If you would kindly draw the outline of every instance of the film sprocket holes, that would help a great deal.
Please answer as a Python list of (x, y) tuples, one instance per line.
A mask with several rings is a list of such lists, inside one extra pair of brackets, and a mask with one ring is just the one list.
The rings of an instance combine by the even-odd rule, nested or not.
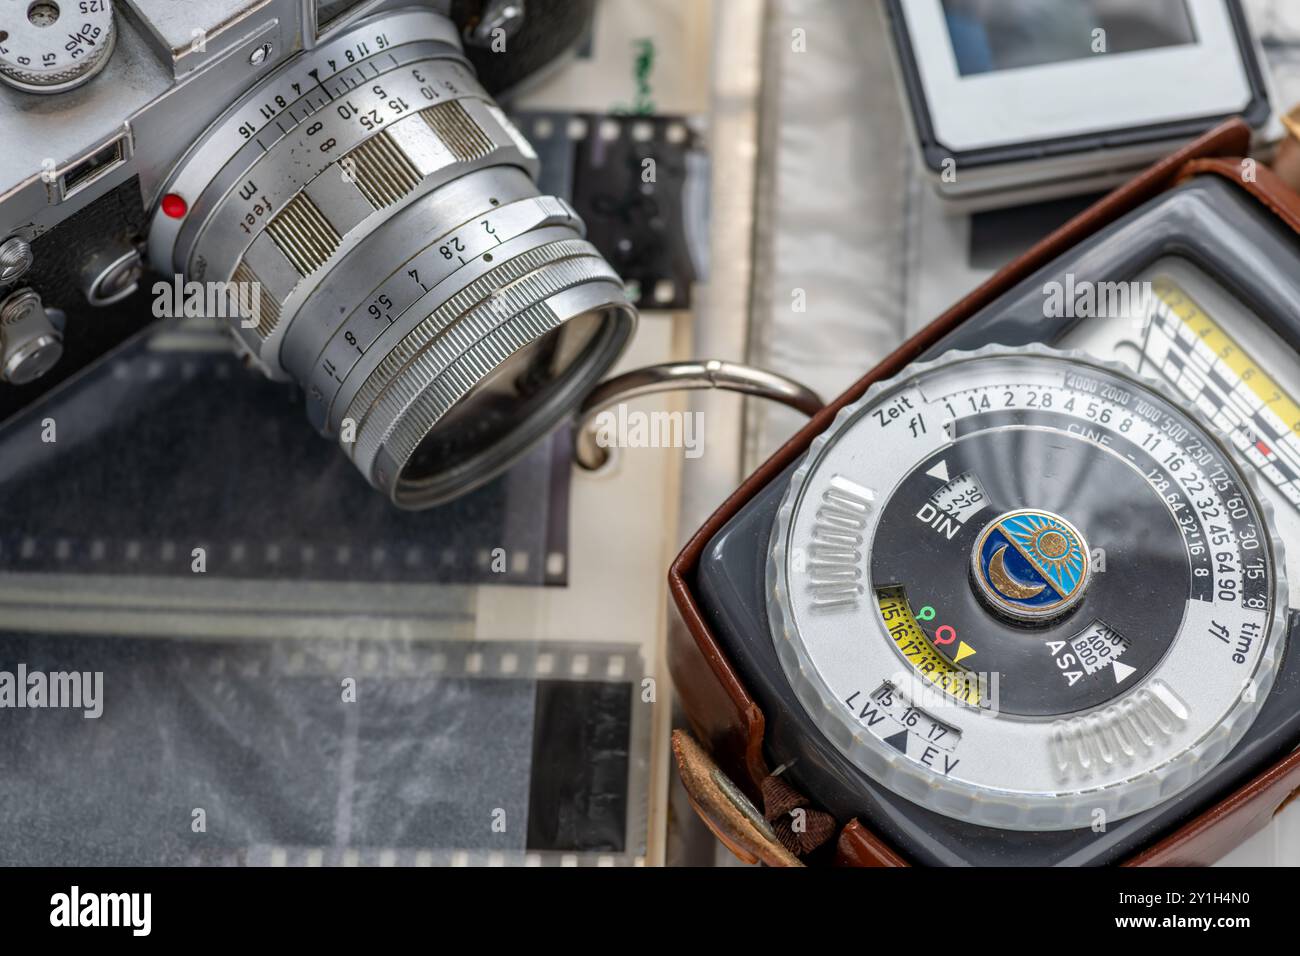
[[(335, 440), (367, 479), (401, 507), (419, 508), (445, 501), (488, 481), (549, 432), (619, 356), (637, 321), (618, 275), (583, 237), (584, 225), (566, 201), (538, 193), (536, 154), (480, 84), (461, 46), (461, 28), (436, 4), (361, 3), (341, 15), (333, 4), (328, 31), (316, 39), (314, 5), (282, 2), (256, 8), (197, 11), (146, 1), (136, 5), (146, 30), (96, 4), (97, 22), (76, 29), (79, 70), (112, 30), (117, 50), (97, 55), (74, 100), (59, 93), (69, 80), (18, 75), (19, 61), (42, 56), (14, 45), (31, 30), (0, 42), (0, 74), (25, 107), (5, 119), (25, 148), (5, 158), (3, 186), (17, 185), (0, 204), (0, 239), (26, 244), (26, 262), (0, 294), (31, 293), (50, 308), (28, 308), (4, 329), (4, 359), (23, 359), (0, 389), (49, 371), (84, 320), (80, 307), (119, 301), (141, 278), (137, 238), (147, 234), (145, 257), (156, 275), (222, 287), (235, 305), (229, 324), (244, 353), (268, 375), (303, 385), (311, 423)], [(526, 28), (557, 54), (569, 38), (546, 28), (565, 12), (544, 3), (530, 5)], [(41, 5), (37, 20), (70, 18), (54, 3)], [(160, 40), (171, 76), (157, 82)], [(134, 85), (142, 73), (153, 95), (142, 102)], [(98, 216), (109, 228), (84, 228)]]
[[(1201, 175), (1101, 229), (952, 330), (916, 362), (845, 409), (796, 464), (751, 498), (704, 549), (695, 586), (703, 615), (763, 714), (766, 757), (791, 784), (843, 822), (855, 818), (909, 861), (939, 865), (1098, 864), (1122, 861), (1261, 772), (1300, 742), (1300, 660), (1288, 650), (1300, 539), (1300, 279), (1300, 244), (1265, 208), (1217, 177)], [(1050, 297), (1064, 286), (1098, 295), (1094, 308), (1053, 308)]]

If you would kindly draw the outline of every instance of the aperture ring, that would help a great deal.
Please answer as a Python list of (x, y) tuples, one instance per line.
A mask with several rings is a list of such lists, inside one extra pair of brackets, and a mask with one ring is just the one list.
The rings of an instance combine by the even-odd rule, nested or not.
[[(470, 479), (472, 469), (480, 476), (495, 474), (553, 426), (569, 406), (594, 385), (601, 372), (613, 362), (636, 327), (635, 311), (625, 297), (622, 282), (597, 281), (566, 289), (493, 332), (473, 351), (446, 371), (434, 389), (421, 395), (402, 420), (400, 433), (396, 432), (382, 445), (369, 473), (370, 480), (401, 507), (423, 507), (447, 500), (459, 486), (481, 484), (484, 478)], [(544, 407), (520, 420), (511, 438), (466, 463), (448, 462), (437, 481), (405, 477), (406, 465), (415, 461), (422, 438), (438, 427), (441, 417), (507, 362), (577, 318), (593, 312), (601, 315), (601, 329), (591, 352)]]
[[(308, 416), (315, 426), (328, 434), (335, 432), (356, 387), (358, 376), (369, 376), (383, 351), (402, 339), (410, 327), (463, 288), (477, 289), (468, 295), (487, 296), (497, 285), (483, 274), (494, 261), (506, 269), (518, 251), (541, 245), (546, 231), (577, 237), (572, 226), (579, 222), (571, 207), (562, 200), (535, 195), (475, 213), (449, 231), (433, 236), (418, 236), (419, 226), (442, 210), (426, 210), (427, 203), (404, 211), (405, 222), (376, 235), (377, 243), (362, 246), (336, 268), (317, 291), (318, 309), (307, 303), (303, 320), (289, 332), (281, 352), (283, 366), (308, 385)], [(359, 300), (354, 298), (368, 280), (362, 266), (377, 261), (394, 263), (393, 271)], [(339, 303), (356, 301), (356, 306), (344, 315)], [(417, 242), (421, 245), (413, 255), (407, 244)], [(442, 254), (461, 250), (452, 260)], [(483, 230), (484, 223), (493, 228), (491, 236)], [(313, 353), (316, 359), (309, 364), (305, 357)]]
[[(396, 376), (447, 327), (465, 317), (475, 314), (477, 308), (509, 284), (535, 273), (554, 262), (582, 256), (599, 258), (594, 248), (583, 240), (575, 238), (549, 243), (511, 258), (449, 297), (391, 348), (379, 365), (370, 374), (347, 404), (346, 416), (360, 423), (357, 413), (364, 414)], [(522, 309), (532, 305), (536, 298), (521, 300), (517, 289), (510, 297)]]
[[(440, 309), (417, 327), (388, 357), (349, 406), (347, 417), (357, 424), (355, 446), (343, 446), (367, 475), (380, 445), (396, 440), (399, 446), (417, 432), (416, 445), (455, 399), (463, 392), (439, 378), (453, 365), (464, 361), (488, 371), (500, 362), (484, 365), (487, 355), (495, 356), (490, 334), (562, 290), (600, 279), (621, 288), (621, 280), (587, 243), (588, 255), (550, 260), (522, 278), (509, 279), (479, 304), (463, 312), (453, 308)], [(407, 416), (418, 402), (422, 411), (407, 422)]]
[[(209, 274), (224, 274), (224, 270), (253, 276), (280, 314), (291, 316), (329, 270), (375, 230), (387, 223), (400, 206), (411, 203), (470, 170), (493, 165), (530, 165), (532, 159), (520, 150), (512, 127), (494, 106), (476, 99), (446, 101), (393, 124), (355, 146), (283, 203), (271, 186), (259, 193), (250, 188), (268, 177), (249, 178), (247, 191), (254, 206), (272, 208), (264, 227), (233, 262), (225, 257), (237, 250), (234, 233), (219, 240), (209, 229), (197, 248), (203, 250)], [(259, 323), (255, 329), (241, 329), (245, 340), (271, 369), (280, 368), (278, 353), (283, 330), (279, 324)], [(236, 231), (251, 213), (229, 221)], [(229, 207), (237, 214), (243, 206)]]

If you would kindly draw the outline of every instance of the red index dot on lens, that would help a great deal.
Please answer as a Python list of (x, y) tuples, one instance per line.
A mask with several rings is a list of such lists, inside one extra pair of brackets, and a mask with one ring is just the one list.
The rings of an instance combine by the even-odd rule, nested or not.
[(178, 219), (184, 217), (188, 210), (187, 202), (180, 196), (173, 193), (169, 193), (163, 197), (161, 204), (161, 208), (164, 214), (171, 218)]

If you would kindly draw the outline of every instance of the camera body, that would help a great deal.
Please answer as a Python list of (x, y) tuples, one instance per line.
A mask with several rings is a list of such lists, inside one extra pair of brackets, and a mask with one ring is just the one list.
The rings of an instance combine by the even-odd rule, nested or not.
[[(463, 46), (484, 90), (494, 93), (514, 85), (570, 48), (587, 30), (593, 3), (502, 3), (497, 0), (332, 0), (182, 0), (89, 0), (30, 4), (5, 0), (0, 6), (0, 199), (0, 422), (15, 413), (155, 319), (151, 280), (181, 281), (147, 259), (151, 224), (177, 165), (230, 106), (278, 67), (344, 33), (360, 21), (403, 8), (429, 9), (447, 20), (441, 41)], [(38, 68), (44, 61), (51, 67), (43, 77)]]

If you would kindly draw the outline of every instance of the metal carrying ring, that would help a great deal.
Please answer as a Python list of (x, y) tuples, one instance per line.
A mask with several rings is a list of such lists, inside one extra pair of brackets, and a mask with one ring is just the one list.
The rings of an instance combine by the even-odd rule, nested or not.
[(593, 423), (600, 412), (620, 401), (647, 395), (679, 390), (719, 389), (738, 392), (771, 400), (811, 416), (819, 412), (825, 403), (817, 393), (790, 378), (766, 370), (719, 360), (705, 360), (654, 365), (633, 370), (604, 381), (590, 392), (579, 409), (574, 442), (574, 457), (579, 466), (588, 471), (599, 469), (610, 458), (608, 449), (598, 444)]

